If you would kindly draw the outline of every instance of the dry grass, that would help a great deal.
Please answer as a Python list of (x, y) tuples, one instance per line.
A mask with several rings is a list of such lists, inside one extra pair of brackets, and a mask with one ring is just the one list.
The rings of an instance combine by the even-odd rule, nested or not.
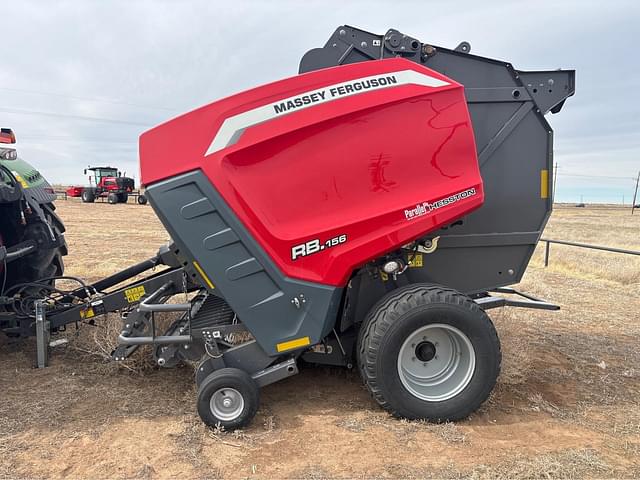
[(89, 205), (71, 199), (65, 202), (58, 202), (59, 212), (62, 216), (67, 230), (65, 234), (67, 241), (71, 246), (72, 254), (65, 259), (68, 273), (78, 275), (94, 281), (143, 260), (151, 257), (157, 253), (158, 248), (169, 240), (168, 235), (149, 206), (141, 206), (131, 203), (124, 205), (93, 204)]
[(523, 324), (514, 318), (515, 311), (507, 309), (501, 309), (492, 313), (492, 319), (496, 327), (499, 331), (502, 350), (503, 359), (500, 379), (502, 384), (517, 386), (527, 382), (535, 366), (535, 354), (534, 347), (531, 342), (529, 336), (523, 334)]
[(548, 479), (552, 478), (563, 479), (581, 479), (587, 477), (604, 478), (615, 475), (611, 468), (595, 451), (588, 449), (575, 450), (571, 449), (559, 452), (530, 457), (518, 455), (507, 462), (485, 468), (480, 467), (469, 476), (473, 478), (504, 479), (512, 478), (525, 479)]
[[(303, 369), (302, 374), (262, 390), (261, 407), (253, 424), (244, 431), (228, 433), (206, 429), (194, 413), (192, 369), (157, 370), (140, 353), (125, 370), (106, 360), (121, 324), (116, 315), (94, 327), (84, 327), (66, 348), (54, 350), (51, 367), (43, 371), (31, 369), (34, 342), (0, 340), (0, 478), (323, 478), (631, 478), (640, 476), (640, 352), (636, 344), (640, 331), (639, 258), (552, 246), (551, 266), (545, 270), (539, 250), (520, 288), (562, 305), (558, 313), (507, 309), (491, 312), (503, 345), (503, 372), (489, 401), (467, 421), (436, 425), (415, 421), (398, 421), (378, 408), (361, 385), (357, 373), (329, 368)], [(150, 208), (133, 205), (89, 205), (61, 201), (59, 210), (68, 227), (67, 237), (72, 253), (67, 259), (68, 273), (93, 280), (153, 255), (166, 236)], [(548, 237), (639, 249), (640, 218), (619, 210), (558, 208), (549, 224)], [(135, 231), (126, 231), (135, 220)]]
[[(123, 327), (121, 318), (116, 314), (110, 314), (98, 321), (93, 325), (86, 325), (78, 330), (72, 329), (60, 336), (66, 337), (69, 343), (66, 348), (93, 357), (97, 364), (101, 364), (106, 374), (122, 369), (127, 370), (133, 373), (138, 373), (157, 368), (152, 356), (153, 352), (151, 346), (142, 346), (129, 356), (126, 362), (113, 362), (112, 353), (117, 346), (117, 338)], [(165, 331), (177, 317), (171, 314), (157, 314), (155, 323), (158, 334)]]
[[(549, 238), (640, 251), (640, 210), (632, 216), (629, 209), (613, 208), (592, 208), (586, 209), (571, 207), (561, 207), (556, 210), (545, 230), (544, 237)], [(640, 257), (578, 248), (560, 245), (551, 245), (550, 270), (569, 276), (598, 280), (603, 279), (622, 284), (640, 286)], [(542, 266), (544, 259), (544, 245), (540, 243), (533, 261), (533, 265)]]

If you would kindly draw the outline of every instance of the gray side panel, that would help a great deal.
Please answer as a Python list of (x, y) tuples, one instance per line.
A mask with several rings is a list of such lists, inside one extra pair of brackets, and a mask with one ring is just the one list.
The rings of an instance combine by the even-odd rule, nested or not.
[(276, 344), (308, 336), (312, 344), (321, 341), (334, 326), (343, 289), (286, 278), (276, 267), (270, 258), (251, 236), (201, 171), (195, 171), (149, 186), (146, 193), (152, 206), (180, 249), (179, 255), (185, 259), (195, 280), (201, 278), (191, 264), (196, 260), (212, 282), (238, 316), (247, 326), (260, 346), (270, 355), (278, 354)]

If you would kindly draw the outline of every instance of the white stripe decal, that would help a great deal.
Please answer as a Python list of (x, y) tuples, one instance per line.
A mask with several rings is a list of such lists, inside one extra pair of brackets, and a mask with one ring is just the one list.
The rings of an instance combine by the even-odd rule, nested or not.
[(410, 84), (432, 87), (439, 87), (449, 85), (449, 83), (426, 74), (411, 70), (402, 70), (355, 79), (306, 92), (265, 105), (236, 115), (225, 119), (210, 145), (205, 155), (209, 155), (235, 143), (244, 129), (262, 122), (306, 108), (349, 96), (378, 89)]

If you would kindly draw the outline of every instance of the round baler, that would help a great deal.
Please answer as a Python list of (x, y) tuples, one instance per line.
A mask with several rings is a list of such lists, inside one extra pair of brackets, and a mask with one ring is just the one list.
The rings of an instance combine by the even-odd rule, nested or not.
[[(140, 140), (141, 175), (150, 202), (174, 241), (176, 254), (191, 279), (225, 303), (254, 339), (253, 345), (211, 347), (221, 327), (204, 329), (205, 352), (198, 370), (198, 410), (205, 423), (233, 428), (245, 424), (255, 412), (256, 390), (270, 374), (274, 379), (296, 373), (295, 360), (358, 367), (367, 388), (380, 405), (399, 416), (440, 421), (464, 418), (489, 396), (500, 370), (501, 354), (498, 336), (485, 310), (496, 306), (511, 305), (553, 309), (557, 307), (535, 299), (507, 300), (490, 295), (518, 293), (505, 287), (520, 281), (551, 211), (552, 132), (543, 115), (558, 111), (573, 92), (574, 72), (569, 70), (525, 72), (514, 69), (509, 63), (472, 55), (466, 41), (453, 50), (427, 44), (393, 29), (380, 36), (344, 25), (338, 28), (323, 47), (308, 51), (300, 62), (300, 74), (217, 101), (167, 122), (143, 134)], [(243, 347), (251, 360), (238, 357)], [(172, 145), (180, 144), (179, 161)]]
[[(357, 368), (372, 397), (383, 407), (399, 417), (444, 421), (464, 418), (487, 399), (502, 365), (499, 338), (486, 310), (506, 306), (555, 310), (556, 306), (507, 287), (520, 281), (552, 209), (552, 131), (544, 116), (558, 111), (574, 90), (573, 70), (524, 72), (508, 63), (471, 54), (468, 42), (452, 50), (428, 44), (392, 29), (382, 36), (341, 25), (323, 47), (306, 52), (300, 64), (300, 74), (216, 101), (145, 132), (140, 138), (140, 167), (147, 198), (173, 240), (154, 257), (73, 292), (55, 292), (44, 299), (50, 328), (92, 319), (107, 312), (121, 312), (123, 326), (112, 358), (123, 362), (139, 345), (152, 345), (157, 365), (169, 368), (185, 360), (196, 364), (197, 409), (205, 424), (232, 429), (246, 425), (258, 410), (259, 388), (297, 374), (300, 362)], [(43, 311), (28, 314), (23, 329), (37, 334), (34, 324), (45, 325)], [(155, 313), (174, 313), (174, 322), (163, 332), (157, 332)]]

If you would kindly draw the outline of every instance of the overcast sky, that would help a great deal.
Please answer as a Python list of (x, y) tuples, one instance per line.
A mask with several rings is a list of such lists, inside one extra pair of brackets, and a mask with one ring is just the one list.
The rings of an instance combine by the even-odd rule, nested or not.
[(159, 1), (1, 1), (0, 125), (15, 129), (22, 157), (38, 166), (53, 183), (84, 183), (83, 169), (86, 165), (111, 164), (138, 178), (137, 140), (140, 133), (167, 119), (237, 91), (296, 74), (300, 57), (310, 48), (322, 46), (337, 26), (347, 23), (380, 34), (392, 27), (426, 42), (452, 48), (464, 39), (472, 44), (472, 53), (509, 61), (518, 69), (576, 68), (576, 95), (568, 100), (560, 114), (547, 117), (555, 131), (555, 155), (560, 167), (556, 200), (598, 202), (629, 201), (640, 166), (640, 63), (637, 50), (640, 43), (640, 2), (636, 1), (442, 1), (365, 1), (197, 2)]

